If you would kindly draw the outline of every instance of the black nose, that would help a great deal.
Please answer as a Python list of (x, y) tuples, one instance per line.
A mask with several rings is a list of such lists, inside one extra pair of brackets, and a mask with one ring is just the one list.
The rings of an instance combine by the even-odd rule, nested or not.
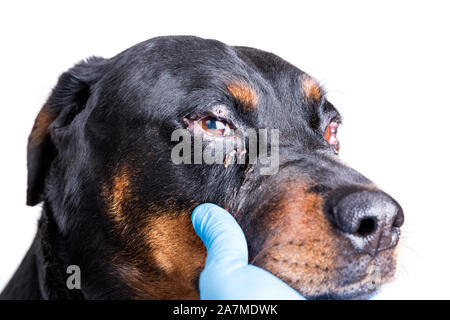
[(391, 197), (387, 194), (378, 190), (367, 190), (355, 187), (337, 189), (330, 195), (327, 201), (326, 210), (329, 218), (345, 235), (350, 241), (355, 249), (359, 252), (364, 252), (374, 256), (379, 252), (393, 247), (398, 243), (400, 232), (400, 228), (404, 221), (403, 211), (399, 204)]

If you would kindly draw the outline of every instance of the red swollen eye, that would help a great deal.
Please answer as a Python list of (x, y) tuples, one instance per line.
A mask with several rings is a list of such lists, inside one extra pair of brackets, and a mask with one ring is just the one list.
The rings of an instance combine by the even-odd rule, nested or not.
[(332, 146), (336, 153), (338, 153), (339, 149), (339, 142), (337, 138), (337, 130), (339, 125), (337, 122), (333, 121), (328, 125), (328, 126), (325, 131), (324, 135), (324, 139)]

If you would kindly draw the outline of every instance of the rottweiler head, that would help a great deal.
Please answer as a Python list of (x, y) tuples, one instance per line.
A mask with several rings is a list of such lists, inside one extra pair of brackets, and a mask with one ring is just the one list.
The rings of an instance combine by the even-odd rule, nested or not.
[[(82, 292), (88, 298), (198, 298), (198, 279), (207, 253), (191, 227), (190, 214), (196, 205), (206, 202), (216, 203), (232, 213), (243, 229), (248, 241), (250, 262), (267, 269), (308, 298), (361, 298), (369, 296), (394, 275), (396, 260), (396, 249), (403, 220), (402, 210), (398, 203), (364, 176), (342, 163), (338, 156), (337, 129), (341, 121), (339, 113), (327, 99), (324, 91), (314, 79), (274, 54), (247, 47), (232, 47), (216, 41), (187, 36), (155, 38), (132, 47), (110, 59), (92, 58), (78, 64), (63, 74), (37, 118), (29, 139), (28, 154), (28, 205), (35, 205), (43, 200), (56, 222), (60, 245), (64, 244), (64, 263), (79, 265), (82, 271)], [(194, 162), (190, 164), (173, 162), (173, 150), (180, 143), (172, 138), (176, 129), (187, 129), (193, 136), (203, 136), (202, 148), (209, 142), (236, 140), (236, 132), (250, 130), (278, 130), (277, 167), (273, 174), (263, 174), (264, 163), (250, 161), (248, 145), (233, 153), (245, 156), (240, 164)], [(274, 140), (261, 138), (274, 151)]]

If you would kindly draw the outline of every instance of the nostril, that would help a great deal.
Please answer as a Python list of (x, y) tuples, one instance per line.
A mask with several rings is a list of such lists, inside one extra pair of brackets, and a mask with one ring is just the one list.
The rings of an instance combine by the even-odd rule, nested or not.
[(398, 222), (396, 218), (392, 224), (392, 227), (400, 227), (401, 225), (402, 224)]
[(373, 233), (376, 229), (377, 227), (377, 223), (375, 219), (376, 218), (370, 217), (369, 218), (365, 218), (362, 220), (361, 221), (356, 233), (359, 235), (364, 237), (369, 235)]
[(400, 207), (399, 209), (395, 219), (393, 223), (393, 227), (401, 227), (403, 225), (404, 221), (404, 216), (403, 211)]

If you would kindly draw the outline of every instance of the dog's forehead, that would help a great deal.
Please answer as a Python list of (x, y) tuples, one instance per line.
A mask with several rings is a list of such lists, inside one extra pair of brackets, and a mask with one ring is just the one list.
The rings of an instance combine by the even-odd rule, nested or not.
[(114, 82), (113, 86), (120, 86), (120, 91), (128, 91), (125, 96), (135, 96), (136, 105), (155, 113), (162, 114), (170, 118), (188, 114), (191, 109), (200, 106), (206, 107), (216, 101), (220, 101), (225, 94), (234, 99), (244, 112), (253, 113), (252, 117), (258, 117), (260, 122), (266, 122), (271, 119), (289, 122), (310, 117), (316, 110), (307, 105), (317, 105), (324, 97), (324, 92), (315, 80), (299, 69), (274, 54), (253, 48), (245, 47), (232, 47), (218, 41), (188, 36), (154, 38), (130, 48), (112, 59), (113, 74), (122, 80)]
[(237, 55), (233, 48), (223, 43), (216, 40), (187, 36), (177, 36), (175, 37), (160, 37), (151, 39), (136, 45), (126, 50), (113, 58), (119, 62), (113, 65), (117, 70), (122, 73), (124, 68), (131, 68), (138, 67), (144, 73), (158, 74), (159, 73), (171, 73), (175, 78), (176, 76), (185, 77), (189, 73), (206, 73), (215, 72), (219, 74), (226, 72), (234, 72), (246, 74), (246, 65)]
[(301, 90), (301, 82), (304, 75), (302, 71), (275, 55), (258, 49), (245, 47), (233, 47), (216, 40), (206, 39), (188, 36), (178, 36), (174, 37), (157, 37), (131, 47), (112, 59), (116, 61), (110, 65), (116, 72), (123, 76), (140, 74), (142, 76), (157, 78), (162, 77), (165, 81), (169, 78), (174, 80), (181, 79), (185, 87), (194, 86), (200, 87), (221, 82), (226, 85), (235, 80), (239, 81), (243, 84), (258, 86), (270, 84), (285, 84), (295, 90)]

